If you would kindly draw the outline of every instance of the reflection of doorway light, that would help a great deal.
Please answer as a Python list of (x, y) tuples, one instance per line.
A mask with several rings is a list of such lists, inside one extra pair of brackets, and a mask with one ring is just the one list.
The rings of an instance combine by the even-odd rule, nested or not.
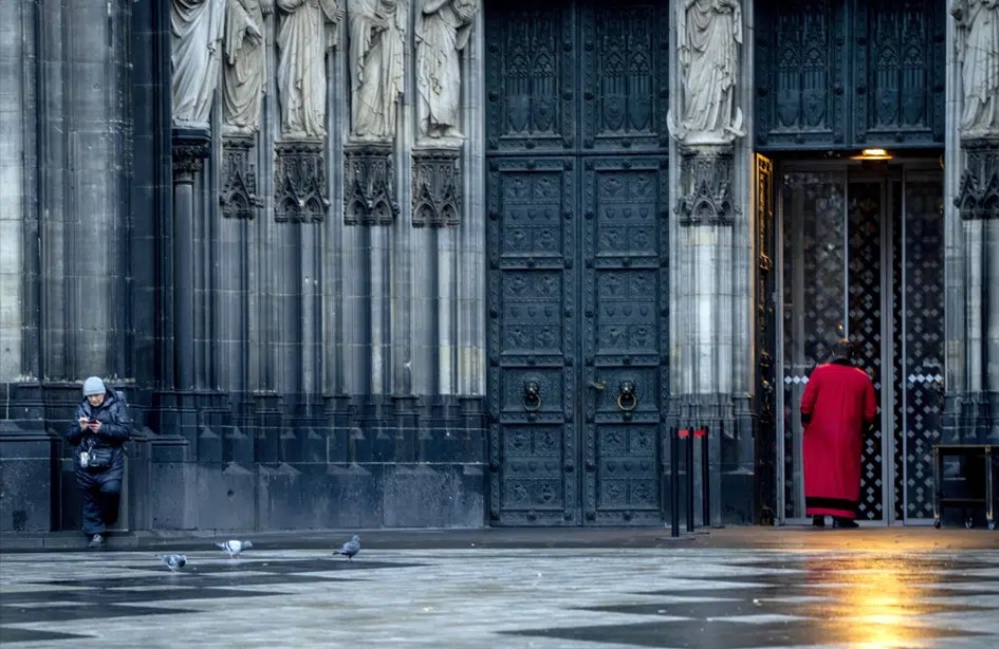
[(920, 588), (932, 585), (932, 573), (918, 575), (901, 559), (885, 559), (872, 553), (844, 559), (837, 563), (836, 570), (838, 584), (822, 591), (834, 599), (841, 614), (850, 618), (849, 631), (850, 645), (867, 649), (887, 649), (900, 646), (909, 646), (919, 640), (919, 620), (926, 615), (925, 604), (919, 596)]
[(886, 149), (880, 148), (868, 148), (862, 150), (860, 154), (852, 157), (852, 159), (859, 160), (865, 160), (869, 161), (874, 160), (889, 160), (893, 157)]

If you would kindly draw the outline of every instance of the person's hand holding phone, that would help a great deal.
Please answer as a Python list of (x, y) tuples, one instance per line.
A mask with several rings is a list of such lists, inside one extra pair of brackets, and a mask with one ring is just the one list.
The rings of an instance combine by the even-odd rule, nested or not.
[(78, 419), (78, 423), (81, 430), (86, 430), (89, 426), (90, 420), (86, 417), (81, 417)]
[(102, 425), (100, 421), (96, 419), (89, 419), (88, 426), (91, 431), (98, 434)]

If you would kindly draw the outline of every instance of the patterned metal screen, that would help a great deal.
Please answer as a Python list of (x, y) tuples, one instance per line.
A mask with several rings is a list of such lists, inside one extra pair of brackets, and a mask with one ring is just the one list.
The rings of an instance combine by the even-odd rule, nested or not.
[(932, 513), (931, 446), (940, 436), (943, 389), (943, 190), (940, 169), (895, 167), (874, 171), (843, 167), (821, 170), (785, 171), (781, 177), (781, 263), (783, 322), (782, 373), (784, 385), (783, 452), (783, 516), (790, 519), (804, 516), (799, 403), (812, 368), (827, 360), (831, 340), (848, 334), (858, 349), (858, 365), (870, 374), (882, 404), (877, 422), (864, 436), (858, 517), (863, 520), (906, 520), (928, 518)]

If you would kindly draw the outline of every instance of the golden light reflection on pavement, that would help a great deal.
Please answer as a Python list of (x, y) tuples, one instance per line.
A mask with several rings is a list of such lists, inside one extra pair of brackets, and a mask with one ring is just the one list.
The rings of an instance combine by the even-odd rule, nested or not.
[[(933, 613), (933, 605), (926, 597), (932, 594), (932, 588), (940, 585), (939, 574), (912, 563), (892, 558), (885, 558), (872, 554), (863, 554), (836, 560), (836, 586), (826, 586), (820, 581), (813, 585), (821, 588), (831, 601), (816, 604), (820, 607), (828, 606), (830, 615), (823, 615), (824, 624), (841, 626), (847, 620), (846, 634), (850, 637), (850, 645), (874, 649), (890, 649), (915, 645), (920, 639), (920, 623), (925, 616)], [(828, 561), (808, 560), (808, 575), (830, 574)]]

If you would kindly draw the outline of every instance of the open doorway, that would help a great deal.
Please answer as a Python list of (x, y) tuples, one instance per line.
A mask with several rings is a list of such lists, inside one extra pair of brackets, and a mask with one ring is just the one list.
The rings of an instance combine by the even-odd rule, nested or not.
[(777, 405), (777, 501), (780, 518), (788, 522), (805, 519), (799, 403), (812, 368), (828, 359), (830, 342), (840, 336), (850, 337), (858, 347), (858, 364), (872, 376), (881, 403), (877, 424), (865, 434), (858, 520), (907, 523), (932, 519), (932, 444), (939, 440), (943, 407), (944, 283), (943, 175), (938, 161), (860, 163), (852, 161), (778, 163), (775, 182), (777, 282), (776, 353)]

